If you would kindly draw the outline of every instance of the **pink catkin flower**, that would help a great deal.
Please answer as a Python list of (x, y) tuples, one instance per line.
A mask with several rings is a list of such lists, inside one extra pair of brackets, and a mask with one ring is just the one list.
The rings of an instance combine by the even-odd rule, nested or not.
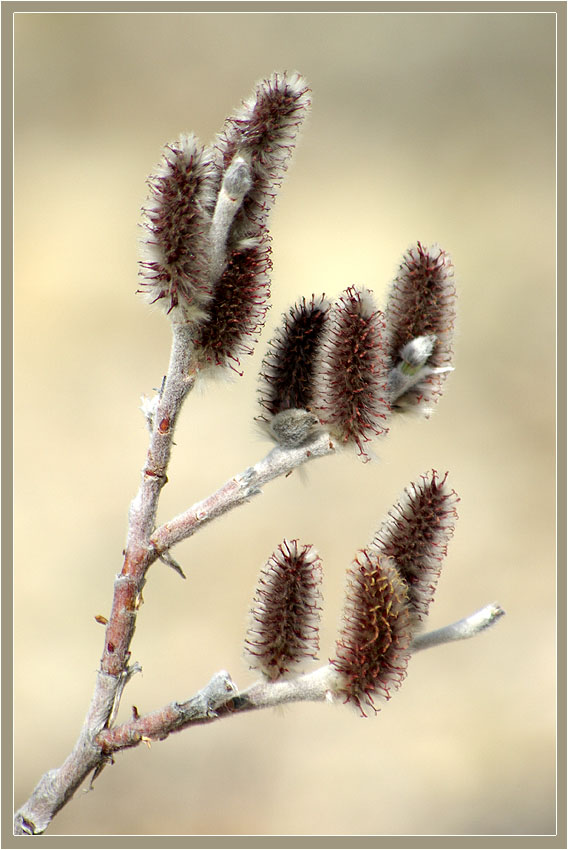
[(182, 135), (178, 140), (166, 146), (161, 162), (154, 176), (149, 177), (150, 195), (145, 205), (143, 226), (147, 234), (141, 243), (140, 275), (142, 279), (143, 292), (152, 303), (161, 301), (174, 320), (183, 322), (198, 320), (203, 316), (212, 293), (208, 278), (208, 230), (210, 224), (214, 190), (214, 174), (211, 161), (193, 135)]
[(197, 328), (194, 342), (197, 360), (201, 369), (211, 366), (228, 366), (241, 375), (240, 357), (252, 353), (269, 309), (270, 283), (268, 274), (271, 268), (271, 263), (268, 242), (259, 245), (234, 251), (224, 271), (214, 289), (212, 298), (208, 306), (208, 319)]
[(433, 469), (408, 486), (398, 504), (394, 506), (374, 538), (373, 545), (382, 557), (392, 559), (401, 577), (408, 586), (408, 604), (415, 622), (426, 617), (435, 592), (443, 561), (447, 552), (447, 544), (453, 533), (457, 516), (456, 505), (460, 499), (447, 483), (448, 472), (442, 477)]
[(316, 362), (330, 305), (325, 296), (318, 297), (314, 296), (308, 302), (303, 298), (284, 315), (282, 323), (269, 343), (269, 350), (263, 361), (260, 373), (259, 402), (263, 412), (261, 419), (265, 420), (289, 409), (310, 409), (314, 396), (314, 379)]
[(336, 657), (329, 661), (336, 677), (333, 692), (355, 706), (365, 716), (364, 706), (376, 711), (373, 696), (389, 699), (391, 689), (397, 689), (405, 678), (411, 638), (411, 621), (406, 599), (407, 588), (390, 559), (382, 556), (374, 549), (370, 548), (359, 552), (347, 574), (348, 583), (342, 627), (336, 645)]
[(300, 546), (297, 540), (284, 540), (262, 570), (251, 614), (251, 622), (245, 642), (245, 653), (252, 668), (258, 670), (269, 680), (273, 681), (293, 672), (308, 658), (315, 658), (319, 647), (319, 624), (321, 592), (321, 561), (313, 547), (309, 545)]
[[(416, 246), (409, 249), (404, 256), (398, 274), (393, 283), (388, 298), (386, 310), (386, 346), (389, 369), (395, 369), (401, 362), (401, 349), (415, 338), (432, 338), (433, 346), (427, 361), (430, 372), (396, 402), (398, 406), (426, 405), (436, 401), (442, 392), (442, 386), (453, 360), (452, 342), (455, 319), (455, 289), (452, 263), (448, 254), (437, 246), (427, 247), (418, 242)], [(430, 370), (445, 370), (437, 373)]]
[(292, 154), (300, 127), (310, 108), (309, 89), (304, 79), (298, 74), (276, 73), (269, 78), (259, 83), (254, 93), (234, 116), (227, 119), (225, 126), (215, 145), (217, 178), (219, 182), (236, 155), (242, 157), (250, 166), (251, 186), (235, 219), (231, 242), (245, 237), (256, 236), (266, 225), (268, 215)]
[(387, 386), (387, 372), (383, 357), (382, 333), (384, 329), (383, 316), (375, 307), (371, 293), (367, 290), (350, 287), (337, 301), (330, 312), (328, 326), (322, 346), (320, 362), (316, 379), (316, 399), (315, 410), (320, 420), (342, 444), (354, 443), (365, 461), (370, 459), (362, 446), (374, 436), (385, 434), (388, 430), (386, 424), (390, 411)]

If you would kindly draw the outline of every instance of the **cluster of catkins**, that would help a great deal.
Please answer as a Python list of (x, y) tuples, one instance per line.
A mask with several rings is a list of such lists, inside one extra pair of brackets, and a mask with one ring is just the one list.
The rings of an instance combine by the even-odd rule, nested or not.
[(452, 367), (452, 333), (455, 316), (455, 289), (453, 283), (453, 267), (446, 253), (438, 248), (428, 250), (420, 242), (406, 253), (389, 294), (385, 315), (375, 307), (372, 291), (351, 286), (333, 304), (323, 296), (301, 301), (292, 307), (272, 340), (261, 371), (260, 404), (263, 411), (258, 418), (280, 445), (299, 446), (315, 432), (324, 429), (341, 445), (355, 445), (363, 460), (370, 460), (364, 444), (388, 431), (388, 422), (392, 411), (416, 409), (428, 415), (430, 406), (441, 393), (442, 382)]
[(166, 147), (156, 173), (149, 178), (150, 194), (144, 209), (144, 236), (141, 242), (142, 259), (140, 269), (143, 290), (150, 302), (162, 302), (174, 324), (188, 325), (193, 331), (194, 368), (197, 373), (215, 366), (229, 366), (239, 373), (241, 355), (250, 353), (264, 322), (269, 305), (270, 237), (267, 226), (268, 215), (292, 154), (298, 130), (310, 107), (309, 88), (299, 75), (275, 74), (259, 84), (253, 95), (234, 116), (227, 119), (223, 130), (211, 146), (201, 145), (193, 135), (183, 135)]
[[(229, 367), (240, 373), (242, 355), (252, 352), (269, 308), (270, 239), (267, 217), (286, 170), (301, 125), (310, 107), (309, 89), (300, 75), (283, 73), (261, 82), (251, 98), (230, 118), (212, 146), (201, 145), (193, 135), (184, 135), (167, 146), (155, 175), (149, 178), (150, 195), (145, 207), (140, 272), (143, 290), (150, 301), (163, 303), (173, 323), (190, 329), (194, 373), (208, 372), (213, 367)], [(451, 369), (455, 293), (451, 260), (443, 250), (418, 243), (406, 253), (391, 289), (384, 315), (376, 308), (371, 291), (350, 286), (333, 304), (323, 296), (298, 303), (285, 318), (263, 363), (259, 419), (271, 436), (284, 446), (299, 446), (322, 425), (340, 444), (353, 444), (366, 461), (365, 443), (387, 431), (390, 411), (415, 407), (426, 411), (440, 393), (445, 374)]]
[[(352, 704), (365, 716), (365, 707), (376, 708), (372, 697), (390, 698), (390, 690), (399, 686), (405, 677), (412, 641), (428, 612), (455, 522), (458, 497), (448, 485), (446, 476), (432, 470), (407, 487), (399, 502), (392, 509), (369, 545), (357, 553), (347, 573), (347, 585), (343, 617), (334, 656), (323, 670), (329, 695)], [(312, 545), (301, 546), (297, 540), (284, 540), (261, 571), (245, 643), (245, 653), (252, 668), (257, 670), (269, 681), (296, 676), (308, 659), (315, 658), (319, 648), (319, 628), (322, 570), (321, 561)]]
[[(149, 178), (150, 194), (144, 210), (141, 270), (142, 291), (150, 302), (163, 303), (175, 329), (183, 328), (190, 347), (193, 374), (208, 374), (214, 367), (229, 367), (241, 374), (241, 356), (252, 352), (269, 308), (271, 255), (268, 215), (283, 178), (302, 123), (311, 106), (308, 86), (300, 75), (281, 73), (259, 83), (251, 98), (229, 119), (212, 145), (201, 145), (193, 135), (184, 135), (167, 146), (155, 175)], [(455, 316), (454, 268), (445, 250), (417, 243), (406, 252), (390, 289), (384, 314), (376, 307), (371, 291), (351, 286), (335, 300), (316, 296), (293, 305), (274, 334), (261, 368), (259, 425), (284, 449), (298, 448), (325, 431), (337, 447), (353, 445), (364, 461), (369, 459), (367, 443), (387, 432), (390, 416), (401, 410), (417, 409), (426, 414), (439, 396), (452, 362), (452, 334)], [(407, 489), (404, 504), (396, 508), (369, 548), (359, 553), (350, 572), (344, 625), (332, 663), (336, 690), (358, 706), (402, 677), (413, 630), (427, 610), (454, 516), (455, 494), (447, 489), (446, 480), (432, 472)], [(286, 674), (316, 650), (320, 563), (313, 549), (286, 540), (268, 563), (260, 584), (247, 645), (256, 666), (271, 680)]]

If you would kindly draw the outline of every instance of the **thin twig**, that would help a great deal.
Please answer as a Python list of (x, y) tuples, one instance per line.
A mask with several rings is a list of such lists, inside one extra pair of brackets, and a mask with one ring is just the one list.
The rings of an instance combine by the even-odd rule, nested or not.
[(277, 446), (255, 465), (236, 475), (228, 481), (212, 495), (160, 526), (152, 535), (150, 543), (160, 554), (195, 533), (204, 524), (234, 508), (249, 501), (252, 497), (260, 494), (262, 486), (276, 478), (288, 474), (297, 467), (313, 459), (333, 454), (336, 450), (327, 433), (322, 433), (311, 441), (295, 448), (285, 448)]
[(440, 645), (446, 643), (471, 638), (495, 624), (506, 613), (498, 603), (490, 603), (478, 611), (462, 619), (442, 628), (416, 636), (412, 643), (411, 648), (414, 652)]

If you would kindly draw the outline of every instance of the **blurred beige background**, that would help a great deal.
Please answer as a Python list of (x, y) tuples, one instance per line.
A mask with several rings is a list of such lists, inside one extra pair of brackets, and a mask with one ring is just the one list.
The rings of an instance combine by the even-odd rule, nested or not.
[(278, 69), (301, 70), (313, 89), (313, 110), (273, 215), (273, 306), (264, 336), (242, 379), (195, 395), (185, 409), (159, 516), (163, 522), (260, 458), (267, 448), (253, 428), (257, 371), (273, 326), (299, 294), (338, 293), (351, 283), (372, 288), (381, 303), (404, 250), (414, 241), (438, 242), (453, 255), (460, 293), (455, 371), (431, 421), (399, 420), (377, 450), (379, 461), (365, 465), (350, 456), (327, 458), (310, 466), (305, 484), (297, 475), (270, 484), (262, 497), (212, 525), (173, 551), (189, 576), (186, 583), (160, 563), (152, 568), (132, 650), (144, 669), (124, 694), (121, 718), (189, 697), (224, 667), (242, 687), (253, 681), (240, 652), (257, 571), (285, 535), (315, 544), (325, 561), (322, 660), (332, 655), (346, 568), (407, 484), (428, 468), (447, 469), (461, 498), (460, 518), (428, 624), (434, 629), (497, 599), (508, 614), (492, 633), (416, 656), (402, 688), (375, 718), (364, 720), (342, 706), (304, 705), (225, 720), (119, 756), (88, 795), (81, 792), (53, 823), (49, 834), (541, 834), (555, 831), (555, 575), (554, 430), (555, 332), (554, 15), (545, 14), (18, 14), (15, 34), (16, 226), (16, 573), (16, 804), (21, 804), (44, 771), (61, 763), (75, 740), (91, 695), (104, 635), (93, 615), (109, 613), (114, 574), (120, 569), (129, 503), (137, 488), (147, 440), (138, 398), (159, 386), (169, 355), (169, 324), (136, 296), (138, 220), (148, 177), (165, 143), (187, 130), (208, 141), (259, 79)]

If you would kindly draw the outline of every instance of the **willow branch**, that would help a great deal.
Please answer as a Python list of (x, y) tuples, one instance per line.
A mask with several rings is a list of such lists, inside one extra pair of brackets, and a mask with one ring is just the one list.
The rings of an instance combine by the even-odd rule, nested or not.
[(498, 603), (490, 603), (478, 611), (462, 619), (442, 628), (416, 636), (411, 647), (413, 652), (437, 646), (458, 640), (468, 639), (475, 636), (495, 624), (506, 613)]
[(149, 446), (140, 486), (129, 513), (128, 541), (122, 570), (115, 580), (111, 613), (106, 627), (104, 648), (92, 698), (84, 723), (74, 748), (61, 767), (48, 771), (41, 779), (27, 802), (15, 813), (14, 834), (42, 834), (55, 815), (70, 799), (89, 773), (100, 766), (104, 758), (101, 748), (95, 742), (96, 735), (109, 725), (116, 712), (125, 683), (137, 667), (129, 667), (130, 650), (147, 569), (159, 555), (147, 543), (154, 526), (160, 492), (166, 481), (175, 425), (183, 403), (194, 383), (194, 375), (191, 370), (190, 332), (187, 326), (175, 325), (169, 367), (155, 410)]
[(311, 441), (295, 448), (275, 447), (258, 463), (232, 478), (213, 494), (159, 527), (151, 536), (150, 545), (160, 554), (181, 541), (191, 536), (202, 526), (230, 510), (249, 501), (252, 497), (260, 494), (264, 485), (274, 479), (287, 474), (308, 461), (334, 453), (335, 448), (327, 433), (319, 435)]
[[(104, 648), (93, 696), (84, 724), (74, 749), (61, 767), (44, 774), (29, 800), (16, 813), (15, 834), (41, 834), (93, 769), (98, 770), (108, 756), (105, 736), (115, 732), (109, 729), (116, 714), (125, 684), (138, 666), (129, 666), (130, 650), (148, 568), (173, 545), (190, 536), (204, 524), (259, 495), (264, 484), (291, 471), (309, 460), (333, 453), (335, 449), (327, 434), (321, 434), (301, 447), (291, 448), (276, 447), (254, 466), (233, 477), (215, 493), (160, 527), (152, 535), (161, 489), (167, 481), (167, 473), (176, 422), (183, 403), (194, 383), (187, 326), (175, 326), (169, 369), (152, 417), (152, 434), (139, 490), (130, 507), (128, 541), (122, 570), (115, 580), (111, 614), (106, 628)], [(116, 736), (126, 735), (120, 748), (134, 746), (142, 740), (163, 737), (191, 723), (210, 721), (212, 703), (204, 703), (202, 692), (187, 703), (173, 704), (144, 720), (143, 728), (135, 723), (127, 732), (118, 726)], [(209, 705), (202, 717), (199, 706)]]
[[(101, 732), (96, 741), (106, 755), (144, 743), (148, 744), (153, 740), (163, 740), (171, 734), (194, 725), (206, 723), (244, 712), (274, 707), (294, 702), (319, 701), (335, 701), (334, 686), (337, 674), (329, 663), (313, 671), (293, 678), (274, 682), (260, 680), (240, 692), (226, 671), (215, 674), (207, 686), (186, 702), (180, 703), (174, 702), (154, 712), (135, 718), (124, 724)], [(498, 604), (493, 603), (455, 623), (415, 637), (410, 647), (412, 653), (445, 643), (473, 637), (496, 623), (505, 614)]]

